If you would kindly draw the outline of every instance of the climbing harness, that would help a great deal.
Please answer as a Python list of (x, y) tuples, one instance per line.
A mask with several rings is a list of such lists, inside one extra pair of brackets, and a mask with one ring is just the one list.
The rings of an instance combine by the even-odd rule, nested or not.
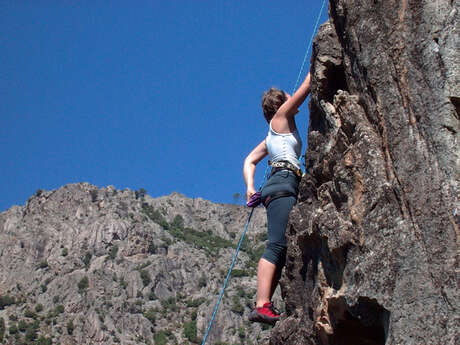
[(274, 163), (269, 162), (269, 165), (273, 167), (272, 168), (271, 175), (280, 170), (289, 170), (293, 172), (296, 176), (296, 177), (301, 178), (302, 176), (302, 171), (293, 164), (291, 162), (285, 161), (279, 161), (277, 162), (272, 162)]
[(280, 191), (271, 194), (267, 196), (262, 200), (264, 207), (266, 207), (267, 208), (270, 203), (275, 200), (279, 198), (286, 197), (295, 197), (297, 201), (297, 194), (294, 193), (289, 191)]
[[(222, 288), (217, 301), (210, 320), (201, 344), (201, 345), (205, 345), (207, 338), (209, 334), (217, 312), (225, 291), (227, 285), (232, 271), (237, 259), (244, 237), (246, 233), (255, 208), (253, 205), (250, 212), (246, 223), (239, 241), (229, 269)], [(304, 59), (295, 84), (292, 93), (294, 93), (298, 83), (304, 67), (313, 39), (317, 29), (322, 12), (326, 2), (326, 0), (323, 0), (323, 2), (315, 24), (314, 30), (313, 32), (305, 54)], [(267, 165), (264, 176), (263, 180), (259, 188), (259, 192), (260, 192), (268, 176), (269, 169), (270, 165)], [(275, 199), (276, 199), (274, 194), (268, 202), (267, 204)], [(288, 196), (283, 194), (282, 196)], [(261, 203), (259, 202), (256, 206)]]

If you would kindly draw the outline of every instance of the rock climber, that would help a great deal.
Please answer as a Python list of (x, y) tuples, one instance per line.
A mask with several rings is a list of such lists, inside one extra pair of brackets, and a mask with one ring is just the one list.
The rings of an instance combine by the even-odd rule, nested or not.
[[(269, 125), (267, 137), (251, 151), (244, 161), (243, 172), (244, 178), (247, 188), (246, 194), (248, 206), (257, 205), (259, 198), (263, 203), (266, 209), (268, 238), (266, 249), (258, 263), (257, 280), (257, 291), (255, 307), (249, 315), (249, 320), (274, 325), (280, 318), (280, 314), (272, 303), (272, 298), (279, 281), (286, 257), (286, 241), (285, 234), (289, 214), (297, 199), (298, 185), (301, 178), (300, 158), (302, 142), (297, 129), (295, 119), (299, 107), (305, 100), (310, 90), (310, 82), (311, 78), (309, 73), (301, 85), (292, 96), (285, 92), (276, 88), (271, 88), (262, 95), (262, 107), (265, 119)], [(254, 186), (254, 176), (257, 163), (268, 155), (271, 168), (270, 176), (261, 191), (256, 193)]]

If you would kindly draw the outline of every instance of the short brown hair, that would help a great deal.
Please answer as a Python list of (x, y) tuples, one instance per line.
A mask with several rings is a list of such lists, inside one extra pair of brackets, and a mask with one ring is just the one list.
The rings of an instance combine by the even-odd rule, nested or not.
[(287, 97), (284, 91), (280, 90), (276, 88), (272, 87), (262, 95), (262, 107), (266, 121), (269, 123), (281, 105), (286, 101)]

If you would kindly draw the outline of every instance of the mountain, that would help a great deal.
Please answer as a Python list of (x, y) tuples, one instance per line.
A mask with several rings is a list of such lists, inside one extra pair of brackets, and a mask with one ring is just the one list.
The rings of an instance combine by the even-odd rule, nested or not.
[(299, 201), (291, 214), (288, 230), (288, 260), (281, 282), (287, 312), (271, 333), (270, 345), (341, 345), (458, 344), (460, 324), (459, 267), (459, 185), (460, 177), (459, 114), (460, 96), (459, 1), (445, 0), (398, 1), (344, 0), (330, 0), (329, 21), (322, 26), (315, 40), (311, 63), (312, 91), (310, 102), (310, 119), (306, 157), (307, 175), (301, 180)]
[[(244, 206), (217, 204), (198, 198), (191, 199), (177, 193), (153, 199), (143, 191), (118, 190), (110, 186), (102, 189), (85, 183), (67, 185), (55, 191), (38, 191), (22, 206), (15, 206), (0, 214), (0, 339), (3, 344), (193, 344), (200, 343), (209, 321), (240, 236), (248, 216), (248, 211)], [(247, 235), (208, 340), (206, 344), (267, 344), (269, 329), (247, 322), (247, 316), (254, 302), (256, 285), (256, 263), (264, 244), (266, 221), (264, 209), (256, 208), (249, 225)]]

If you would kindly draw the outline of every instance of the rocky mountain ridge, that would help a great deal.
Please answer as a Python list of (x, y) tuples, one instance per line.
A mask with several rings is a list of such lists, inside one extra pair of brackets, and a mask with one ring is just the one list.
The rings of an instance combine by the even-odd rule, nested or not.
[[(100, 188), (84, 183), (65, 186), (55, 191), (39, 191), (22, 206), (15, 206), (0, 215), (0, 342), (6, 344), (190, 344), (199, 343), (209, 320), (233, 255), (235, 246), (247, 219), (248, 210), (241, 206), (217, 204), (201, 199), (189, 199), (177, 193), (153, 199), (142, 191), (118, 190), (112, 187)], [(266, 220), (262, 209), (256, 209), (248, 229), (248, 238), (243, 247), (208, 341), (209, 344), (263, 344), (268, 335), (268, 330), (246, 322), (255, 292), (255, 264), (263, 244)]]

